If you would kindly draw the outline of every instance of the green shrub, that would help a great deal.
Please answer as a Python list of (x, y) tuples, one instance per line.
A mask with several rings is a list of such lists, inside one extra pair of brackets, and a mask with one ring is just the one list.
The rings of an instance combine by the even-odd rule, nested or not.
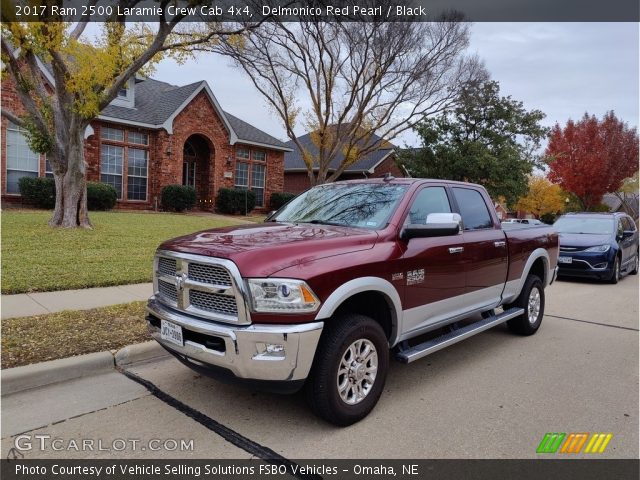
[(117, 200), (117, 193), (115, 189), (112, 185), (98, 182), (87, 182), (87, 206), (89, 210), (99, 210), (103, 211), (110, 210), (115, 207)]
[(226, 188), (219, 189), (216, 201), (216, 207), (221, 213), (232, 214), (239, 212), (244, 216), (255, 208), (256, 197), (253, 191), (241, 188), (230, 189)]
[(20, 193), (24, 202), (35, 206), (39, 208), (49, 209), (53, 209), (55, 205), (55, 183), (53, 178), (43, 177), (23, 177), (19, 179), (19, 187)]
[(193, 208), (196, 202), (196, 192), (194, 188), (190, 186), (172, 184), (174, 185), (168, 185), (163, 188), (161, 192), (161, 202), (164, 210), (173, 210), (177, 212), (181, 212)]
[(275, 192), (271, 194), (270, 204), (271, 210), (277, 210), (297, 196), (293, 193), (283, 192)]

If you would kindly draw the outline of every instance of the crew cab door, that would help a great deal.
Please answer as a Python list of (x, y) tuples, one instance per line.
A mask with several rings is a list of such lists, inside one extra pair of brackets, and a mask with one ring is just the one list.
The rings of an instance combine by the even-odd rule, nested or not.
[[(463, 249), (464, 241), (461, 233), (456, 235), (424, 238), (413, 238), (399, 241), (404, 249), (404, 253), (399, 261), (396, 275), (402, 275), (404, 288), (403, 303), (404, 311), (402, 334), (421, 329), (448, 317), (454, 309), (465, 308), (455, 299), (465, 293), (466, 284), (465, 277), (465, 256), (457, 253)], [(449, 213), (453, 212), (446, 188), (442, 185), (428, 185), (415, 193), (403, 224), (425, 224), (427, 216), (432, 213)]]
[(464, 254), (467, 260), (466, 269), (466, 283), (465, 296), (467, 303), (475, 310), (485, 307), (492, 308), (499, 303), (507, 277), (508, 269), (508, 253), (506, 236), (491, 213), (484, 196), (480, 191), (475, 189), (455, 186), (451, 188), (458, 211), (462, 218), (463, 224)]

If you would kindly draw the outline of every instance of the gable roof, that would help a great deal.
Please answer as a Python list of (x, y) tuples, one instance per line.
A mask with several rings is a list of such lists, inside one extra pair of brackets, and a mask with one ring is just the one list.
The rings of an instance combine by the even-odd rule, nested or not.
[[(345, 173), (373, 173), (374, 169), (391, 154), (395, 152), (396, 147), (389, 142), (374, 134), (373, 139), (381, 143), (381, 148), (366, 155), (359, 161), (345, 169)], [(285, 144), (293, 150), (285, 153), (284, 172), (304, 171), (308, 171), (300, 150), (292, 140)], [(318, 149), (311, 139), (311, 132), (303, 136), (298, 137), (298, 141), (313, 155), (317, 155)], [(344, 160), (343, 152), (339, 152), (330, 164), (329, 171), (335, 171)]]
[(183, 86), (178, 86), (148, 78), (136, 80), (135, 93), (135, 107), (131, 108), (115, 105), (108, 105), (97, 118), (118, 123), (130, 124), (150, 128), (163, 128), (172, 133), (174, 119), (191, 101), (199, 92), (204, 91), (230, 134), (230, 141), (232, 145), (239, 142), (266, 147), (274, 149), (288, 151), (289, 149), (285, 143), (240, 119), (222, 110), (206, 81), (201, 81)]

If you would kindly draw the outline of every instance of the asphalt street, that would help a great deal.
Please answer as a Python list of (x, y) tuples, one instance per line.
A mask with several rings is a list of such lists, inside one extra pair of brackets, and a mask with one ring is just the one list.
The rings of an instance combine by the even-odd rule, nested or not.
[[(283, 397), (220, 383), (198, 375), (171, 358), (133, 366), (127, 371), (134, 379), (118, 372), (76, 380), (2, 397), (2, 455), (15, 455), (15, 438), (32, 446), (19, 452), (26, 458), (255, 458), (273, 452), (288, 459), (323, 458), (536, 458), (536, 448), (546, 432), (604, 432), (614, 434), (602, 458), (638, 458), (638, 293), (638, 276), (629, 276), (615, 286), (588, 281), (558, 281), (546, 291), (546, 315), (539, 333), (531, 337), (517, 337), (501, 326), (408, 365), (392, 362), (384, 393), (377, 407), (366, 419), (348, 428), (336, 428), (311, 415), (301, 394)], [(73, 447), (85, 440), (92, 442), (92, 448)]]

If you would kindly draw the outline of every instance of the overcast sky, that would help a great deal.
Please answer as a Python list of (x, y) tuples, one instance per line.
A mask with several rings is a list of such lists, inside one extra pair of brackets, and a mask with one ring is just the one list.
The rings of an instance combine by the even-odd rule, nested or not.
[[(478, 54), (484, 61), (492, 77), (501, 84), (501, 95), (510, 95), (515, 99), (523, 101), (527, 109), (540, 109), (547, 115), (545, 125), (563, 124), (570, 118), (577, 119), (587, 112), (601, 117), (607, 110), (614, 110), (617, 116), (633, 126), (639, 126), (639, 25), (634, 23), (477, 23), (472, 26), (470, 51)], [(204, 79), (208, 82), (223, 108), (233, 114), (278, 138), (285, 139), (286, 133), (261, 96), (241, 71), (231, 66), (229, 60), (209, 53), (180, 66), (169, 60), (159, 65), (153, 77), (177, 85), (183, 85)], [(418, 145), (415, 134), (407, 134), (394, 142), (399, 145)]]

